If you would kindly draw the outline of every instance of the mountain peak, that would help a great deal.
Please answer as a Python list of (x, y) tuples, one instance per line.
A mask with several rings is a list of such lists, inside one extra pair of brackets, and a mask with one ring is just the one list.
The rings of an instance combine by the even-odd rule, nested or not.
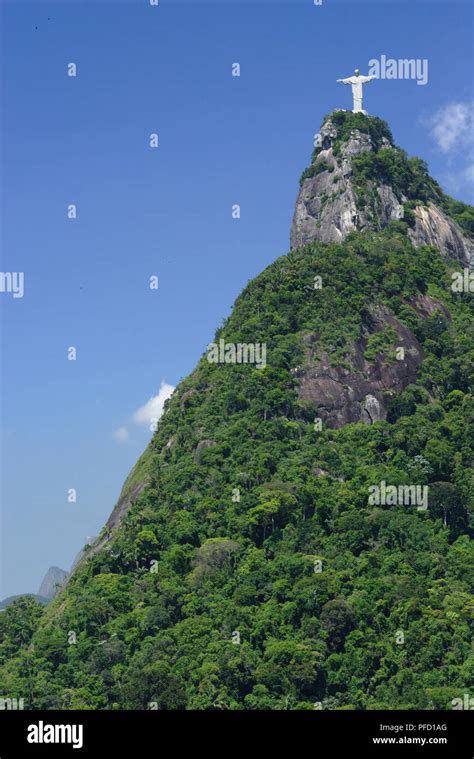
[(356, 112), (340, 109), (336, 109), (324, 117), (320, 130), (321, 140), (315, 140), (315, 151), (318, 152), (331, 146), (327, 143), (322, 145), (325, 138), (329, 138), (331, 144), (335, 146), (335, 153), (339, 153), (338, 147), (344, 143), (349, 143), (354, 136), (365, 135), (367, 144), (371, 145), (371, 149), (377, 150), (383, 147), (394, 146), (393, 135), (387, 122), (377, 117), (369, 115), (363, 112)]
[(37, 594), (50, 600), (55, 596), (59, 589), (63, 584), (68, 576), (68, 573), (64, 570), (56, 566), (52, 566), (47, 571), (42, 581)]
[(390, 128), (382, 119), (359, 112), (337, 110), (327, 115), (315, 140), (311, 164), (302, 174), (291, 230), (291, 248), (296, 249), (314, 241), (341, 242), (353, 231), (381, 230), (392, 222), (403, 221), (407, 226), (409, 236), (414, 245), (434, 245), (444, 254), (468, 265), (474, 252), (474, 244), (455, 218), (455, 205), (461, 206), (461, 216), (465, 207), (445, 195), (436, 181), (429, 176), (425, 162), (415, 157), (408, 157), (405, 151), (395, 145)]

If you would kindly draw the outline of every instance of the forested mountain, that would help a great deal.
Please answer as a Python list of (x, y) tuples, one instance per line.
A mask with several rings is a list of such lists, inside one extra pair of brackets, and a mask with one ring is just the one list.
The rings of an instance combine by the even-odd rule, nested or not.
[[(473, 296), (467, 261), (473, 250), (474, 209), (445, 196), (422, 162), (394, 146), (388, 125), (376, 118), (339, 111), (325, 118), (309, 168), (303, 175), (292, 228), (292, 249), (246, 286), (214, 340), (215, 344), (173, 394), (150, 444), (131, 473), (106, 527), (53, 602), (45, 610), (31, 598), (20, 598), (0, 615), (0, 693), (24, 698), (30, 709), (66, 709), (450, 709), (472, 686), (473, 559), (469, 517), (473, 507)], [(240, 363), (238, 345), (254, 346), (256, 360)]]

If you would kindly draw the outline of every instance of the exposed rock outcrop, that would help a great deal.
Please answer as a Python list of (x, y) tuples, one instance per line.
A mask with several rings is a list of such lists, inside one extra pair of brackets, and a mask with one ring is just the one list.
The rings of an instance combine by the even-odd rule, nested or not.
[(196, 390), (195, 389), (191, 389), (181, 395), (180, 406), (181, 410), (184, 411), (186, 407), (189, 403), (192, 397), (196, 394)]
[(410, 306), (414, 308), (418, 315), (422, 317), (432, 316), (436, 311), (440, 312), (449, 322), (451, 319), (451, 315), (446, 307), (440, 302), (431, 296), (423, 294), (408, 299), (407, 301)]
[[(316, 415), (330, 428), (338, 428), (350, 422), (362, 422), (372, 424), (386, 418), (388, 401), (415, 380), (418, 367), (423, 358), (423, 350), (417, 339), (395, 316), (386, 306), (379, 304), (370, 309), (365, 325), (366, 335), (354, 342), (346, 359), (350, 368), (331, 365), (327, 352), (318, 350), (317, 336), (309, 335), (306, 339), (306, 366), (298, 370), (299, 387), (298, 394), (300, 399), (310, 401), (314, 406)], [(395, 347), (404, 349), (404, 359), (391, 360), (380, 352), (372, 363), (364, 356), (367, 346), (367, 339), (370, 335), (383, 330), (391, 326), (397, 334)]]
[(469, 265), (474, 259), (474, 243), (463, 235), (462, 231), (458, 224), (451, 219), (439, 208), (430, 202), (427, 206), (418, 206), (414, 209), (415, 223), (414, 228), (409, 230), (409, 236), (415, 246), (424, 245), (432, 245), (451, 257), (459, 261), (465, 265)]
[[(368, 180), (365, 201), (357, 194), (352, 161), (357, 156), (384, 148), (398, 149), (387, 139), (383, 137), (377, 145), (369, 134), (353, 128), (348, 138), (337, 145), (338, 129), (329, 116), (324, 123), (316, 142), (317, 153), (309, 170), (305, 173), (297, 199), (292, 223), (290, 243), (293, 250), (314, 241), (331, 242), (342, 242), (351, 232), (369, 229), (381, 229), (390, 222), (404, 218), (404, 202), (412, 199), (382, 181)], [(419, 205), (413, 210), (414, 226), (408, 231), (414, 246), (429, 245), (437, 247), (443, 254), (451, 257), (466, 265), (474, 258), (474, 244), (463, 232), (457, 223), (451, 219), (432, 202), (425, 205)]]
[(200, 441), (197, 445), (195, 453), (195, 461), (198, 462), (201, 460), (203, 452), (207, 449), (217, 444), (215, 441), (209, 439), (205, 439)]
[[(330, 119), (324, 123), (320, 134), (322, 150), (318, 154), (314, 167), (315, 174), (303, 180), (296, 204), (291, 231), (291, 249), (299, 248), (315, 240), (326, 242), (342, 242), (350, 232), (373, 227), (372, 210), (358, 208), (356, 194), (351, 180), (352, 170), (351, 158), (364, 152), (373, 151), (374, 147), (369, 135), (356, 129), (352, 131), (349, 140), (342, 144), (340, 155), (336, 158), (333, 151), (333, 147), (337, 134), (336, 128)], [(381, 184), (374, 189), (378, 196), (376, 203), (380, 227), (385, 225), (391, 220), (403, 217), (403, 204), (398, 201), (390, 186)], [(386, 148), (390, 144), (386, 141)]]
[(84, 556), (85, 552), (88, 547), (93, 545), (98, 538), (98, 536), (88, 536), (85, 541), (85, 545), (80, 549), (74, 558), (73, 562), (71, 566), (71, 574), (75, 568), (79, 563)]
[(91, 546), (87, 553), (83, 549), (74, 562), (71, 572), (68, 576), (67, 581), (72, 577), (76, 569), (81, 565), (83, 560), (92, 558), (109, 542), (112, 532), (120, 526), (121, 521), (134, 501), (138, 498), (148, 484), (148, 478), (132, 483), (130, 482), (135, 470), (134, 466), (125, 483), (118, 501), (107, 520), (105, 528), (97, 539), (93, 538), (86, 544)]
[(131, 486), (120, 498), (108, 519), (106, 524), (108, 532), (110, 531), (118, 526), (122, 517), (127, 511), (130, 505), (137, 499), (144, 489), (146, 487), (147, 481), (140, 481)]

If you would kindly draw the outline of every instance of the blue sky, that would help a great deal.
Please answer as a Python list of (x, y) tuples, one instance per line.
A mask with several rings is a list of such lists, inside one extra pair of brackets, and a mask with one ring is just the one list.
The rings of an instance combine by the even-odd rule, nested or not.
[[(2, 424), (1, 596), (36, 591), (45, 571), (53, 563), (67, 569), (88, 535), (97, 535), (113, 506), (128, 472), (152, 436), (138, 409), (159, 393), (162, 381), (174, 386), (190, 372), (242, 288), (271, 261), (288, 250), (290, 223), (300, 175), (309, 162), (313, 138), (325, 114), (338, 107), (350, 108), (350, 89), (334, 82), (379, 57), (428, 59), (429, 79), (424, 87), (411, 80), (373, 81), (366, 89), (364, 105), (370, 113), (388, 120), (398, 145), (428, 161), (432, 173), (452, 195), (468, 201), (473, 161), (468, 121), (472, 118), (472, 4), (460, 1), (358, 2), (295, 0), (288, 2), (214, 2), (161, 0), (156, 8), (146, 0), (95, 2), (29, 2), (2, 0), (1, 270), (25, 273), (24, 298), (0, 292), (2, 327)], [(149, 134), (159, 134), (159, 148), (149, 148)], [(67, 219), (67, 205), (77, 205), (77, 219)], [(231, 219), (231, 205), (241, 205), (241, 219)], [(77, 63), (77, 77), (66, 76), (69, 62)], [(149, 277), (159, 276), (159, 290), (150, 290)], [(68, 503), (68, 489), (77, 489), (77, 503)], [(234, 62), (241, 63), (241, 77), (230, 75)], [(76, 362), (66, 358), (70, 345), (77, 349)]]

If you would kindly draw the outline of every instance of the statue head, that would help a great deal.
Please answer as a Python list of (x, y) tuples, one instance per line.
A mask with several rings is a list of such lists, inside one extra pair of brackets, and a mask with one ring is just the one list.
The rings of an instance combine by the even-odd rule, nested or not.
[(357, 68), (356, 68), (354, 74), (355, 72), (356, 77), (357, 76), (360, 74), (360, 70)]

